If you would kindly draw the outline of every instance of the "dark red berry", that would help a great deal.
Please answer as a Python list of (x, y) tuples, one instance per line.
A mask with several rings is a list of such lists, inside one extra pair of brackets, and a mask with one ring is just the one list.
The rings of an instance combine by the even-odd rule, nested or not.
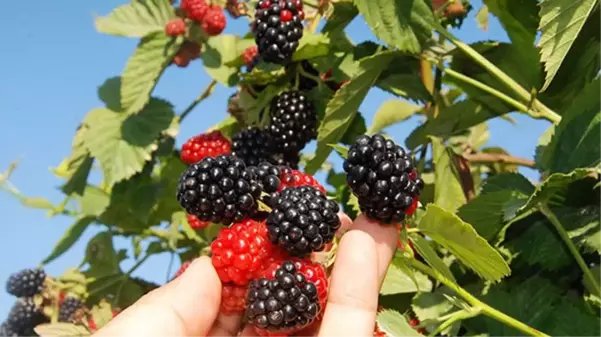
[(223, 136), (221, 132), (216, 130), (211, 132), (195, 136), (187, 140), (182, 147), (181, 158), (186, 163), (191, 164), (195, 163), (207, 157), (213, 157), (225, 154), (229, 154), (231, 150), (231, 142)]

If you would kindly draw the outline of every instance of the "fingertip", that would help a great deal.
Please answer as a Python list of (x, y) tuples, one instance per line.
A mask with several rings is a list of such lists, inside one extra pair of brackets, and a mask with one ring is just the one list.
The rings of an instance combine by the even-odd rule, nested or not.
[(384, 224), (374, 220), (370, 219), (363, 214), (361, 214), (356, 219), (353, 225), (352, 229), (361, 231), (366, 233), (373, 238), (375, 243), (378, 257), (378, 274), (381, 281), (385, 276), (389, 264), (395, 252), (398, 239), (398, 232), (396, 226), (393, 224)]
[(336, 234), (337, 237), (341, 237), (344, 233), (351, 229), (353, 222), (351, 218), (345, 213), (343, 212), (339, 212), (338, 215), (340, 219), (341, 225)]

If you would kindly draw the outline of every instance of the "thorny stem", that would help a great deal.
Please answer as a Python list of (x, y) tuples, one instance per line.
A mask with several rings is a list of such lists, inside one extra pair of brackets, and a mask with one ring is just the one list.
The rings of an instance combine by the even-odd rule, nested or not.
[(518, 330), (528, 335), (535, 336), (549, 336), (544, 333), (537, 330), (501, 312), (481, 301), (461, 287), (441, 274), (436, 270), (419, 261), (414, 259), (409, 260), (411, 266), (429, 276), (437, 280), (454, 291), (471, 305), (476, 310), (480, 310), (482, 314), (494, 319)]
[(470, 153), (461, 155), (470, 162), (477, 163), (501, 163), (513, 165), (516, 165), (533, 168), (535, 167), (535, 162), (532, 160), (524, 158), (516, 157), (509, 155), (504, 154), (482, 153)]
[(550, 109), (537, 99), (532, 100), (532, 96), (530, 92), (524, 88), (512, 78), (467, 44), (460, 40), (442, 26), (437, 27), (437, 31), (473, 60), (481, 66), (519, 96), (521, 100), (526, 102), (533, 101), (532, 105), (538, 117), (536, 118), (543, 118), (557, 124), (561, 121), (561, 116)]
[(181, 122), (196, 106), (207, 98), (211, 95), (217, 83), (217, 81), (216, 80), (212, 80), (198, 97), (183, 111), (179, 117), (179, 121), (181, 124)]
[(569, 236), (567, 232), (559, 220), (546, 203), (540, 203), (538, 207), (541, 212), (553, 225), (557, 231), (559, 235), (564, 242), (584, 274), (584, 278), (593, 286), (596, 293), (595, 295), (600, 296), (601, 292), (601, 288), (597, 279), (592, 273), (589, 267), (587, 266), (578, 249), (574, 244), (572, 240)]

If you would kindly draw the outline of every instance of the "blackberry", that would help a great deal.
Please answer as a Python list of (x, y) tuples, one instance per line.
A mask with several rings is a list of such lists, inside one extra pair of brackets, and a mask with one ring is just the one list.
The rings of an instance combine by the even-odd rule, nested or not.
[(71, 322), (76, 311), (83, 306), (82, 301), (78, 298), (73, 297), (69, 296), (64, 300), (60, 306), (59, 314), (58, 318), (59, 322)]
[(46, 274), (43, 269), (25, 269), (11, 275), (8, 279), (6, 285), (6, 289), (8, 293), (17, 297), (31, 297), (41, 292), (42, 291)]
[(274, 98), (271, 105), (271, 119), (268, 129), (273, 140), (274, 148), (280, 153), (290, 153), (299, 152), (312, 139), (316, 137), (317, 119), (316, 111), (313, 105), (305, 95), (298, 91), (287, 91)]
[(15, 303), (9, 313), (6, 323), (10, 328), (20, 336), (30, 336), (34, 335), (33, 328), (40, 324), (45, 323), (49, 321), (37, 307), (31, 298), (22, 298)]
[(261, 185), (254, 174), (241, 159), (231, 155), (221, 155), (216, 157), (207, 157), (195, 164), (189, 166), (187, 170), (182, 174), (177, 190), (177, 199), (186, 212), (197, 216), (200, 221), (209, 221), (226, 225), (236, 221), (240, 221), (253, 215), (258, 209), (257, 201), (262, 192)]
[(424, 183), (417, 175), (411, 158), (403, 148), (380, 135), (368, 136), (364, 135), (358, 137), (354, 145), (349, 148), (348, 156), (343, 165), (344, 169), (347, 174), (346, 180), (352, 191), (358, 198), (360, 209), (370, 218), (385, 223), (398, 223), (405, 219), (407, 211), (419, 195)]
[(0, 325), (0, 337), (17, 337), (20, 335), (12, 328), (14, 327), (10, 326), (7, 322), (5, 322)]
[(291, 152), (287, 153), (276, 153), (271, 155), (270, 162), (276, 165), (288, 167), (292, 169), (298, 169), (300, 160), (300, 152)]
[(302, 1), (298, 0), (277, 1), (275, 0), (259, 0), (256, 7), (255, 19), (253, 25), (253, 30), (259, 53), (266, 62), (281, 64), (286, 64), (291, 60), (292, 55), (299, 45), (299, 41), (303, 34), (303, 24), (304, 14), (302, 10)]
[(294, 262), (286, 261), (276, 270), (273, 278), (262, 278), (251, 282), (247, 298), (247, 306), (246, 313), (250, 323), (259, 331), (275, 332), (288, 334), (299, 330), (314, 322), (321, 312), (323, 300), (319, 298), (322, 293), (316, 284), (308, 279), (309, 277), (300, 272)]
[(269, 233), (269, 239), (287, 251), (290, 255), (302, 257), (314, 252), (323, 250), (326, 244), (332, 242), (335, 234), (341, 224), (338, 216), (339, 208), (338, 204), (332, 200), (327, 199), (323, 192), (312, 186), (288, 187), (275, 197), (272, 203), (272, 211), (268, 217), (266, 222)]
[(248, 127), (233, 135), (231, 149), (233, 155), (243, 160), (248, 166), (255, 166), (264, 161), (268, 161), (272, 155), (273, 142), (270, 134), (260, 128), (254, 127)]

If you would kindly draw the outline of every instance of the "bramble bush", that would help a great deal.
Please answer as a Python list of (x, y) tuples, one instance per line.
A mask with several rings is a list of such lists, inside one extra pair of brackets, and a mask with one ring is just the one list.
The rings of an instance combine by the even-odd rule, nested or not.
[[(599, 0), (488, 0), (476, 10), (465, 0), (298, 0), (288, 1), (182, 0), (181, 4), (163, 0), (133, 0), (94, 20), (99, 33), (140, 39), (121, 76), (107, 79), (97, 92), (104, 105), (87, 113), (75, 134), (70, 155), (52, 171), (63, 182), (64, 201), (56, 206), (45, 199), (25, 197), (9, 182), (14, 165), (0, 176), (1, 187), (29, 206), (72, 217), (74, 222), (40, 265), (40, 269), (66, 253), (90, 225), (102, 229), (87, 245), (84, 264), (53, 277), (34, 270), (10, 278), (8, 290), (19, 298), (8, 320), (0, 327), (0, 335), (27, 334), (72, 336), (89, 335), (157, 285), (131, 276), (151, 255), (168, 252), (179, 257), (183, 265), (197, 256), (208, 255), (227, 272), (220, 273), (228, 299), (222, 310), (243, 311), (248, 280), (257, 277), (243, 258), (227, 268), (226, 241), (210, 244), (222, 232), (259, 236), (261, 259), (281, 247), (317, 264), (311, 266), (327, 273), (335, 262), (338, 222), (312, 236), (275, 215), (286, 203), (272, 201), (291, 196), (293, 186), (313, 185), (311, 202), (320, 206), (324, 220), (338, 207), (354, 219), (361, 212), (398, 223), (398, 248), (380, 292), (380, 307), (374, 336), (454, 335), (600, 335), (600, 302), (599, 257), (601, 250), (599, 180), (600, 159)], [(511, 121), (512, 111), (552, 123), (540, 137), (533, 159), (517, 158), (500, 147), (486, 147), (489, 120), (500, 118)], [(166, 67), (185, 67), (191, 62), (201, 62), (212, 82), (184, 111), (177, 113), (170, 102), (152, 94)], [(236, 89), (220, 122), (179, 149), (174, 146), (178, 128), (218, 84)], [(477, 10), (476, 20), (485, 27), (490, 14), (499, 19), (511, 42), (485, 41), (467, 44), (456, 37), (450, 27), (459, 29), (468, 11)], [(393, 150), (386, 128), (418, 115), (423, 122), (409, 134), (400, 152), (370, 155), (381, 145)], [(240, 169), (247, 182), (237, 182), (235, 198), (206, 182), (224, 176), (221, 167), (202, 176), (203, 168), (228, 162)], [(396, 97), (382, 104), (369, 124), (358, 109), (368, 93), (374, 86)], [(344, 29), (355, 19), (364, 20), (379, 41), (351, 42)], [(249, 32), (242, 36), (221, 33), (228, 20), (249, 20)], [(133, 257), (113, 246), (115, 236), (131, 240)], [(518, 172), (520, 165), (540, 171), (540, 181), (533, 183)], [(102, 183), (92, 184), (87, 177), (95, 164), (102, 169)], [(357, 148), (368, 141), (360, 135), (376, 135), (372, 150)], [(300, 153), (309, 140), (316, 139), (315, 153)], [(327, 161), (336, 155), (345, 159), (344, 169)], [(320, 171), (326, 175), (323, 187), (310, 176)], [(28, 322), (16, 318), (27, 310), (36, 312)], [(207, 159), (232, 152), (238, 159)], [(132, 259), (134, 267), (123, 271), (121, 262)], [(220, 187), (234, 194), (225, 179)], [(322, 200), (322, 189), (334, 203)], [(185, 170), (192, 180), (179, 179)]]

